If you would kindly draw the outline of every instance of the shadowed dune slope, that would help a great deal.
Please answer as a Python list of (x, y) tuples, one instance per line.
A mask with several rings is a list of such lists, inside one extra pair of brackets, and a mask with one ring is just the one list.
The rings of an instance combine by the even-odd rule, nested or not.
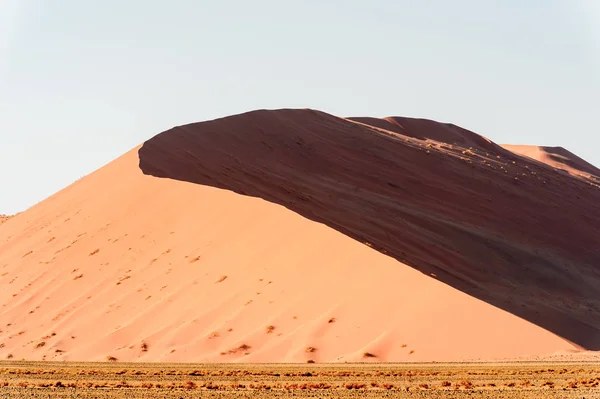
[[(600, 211), (600, 189), (591, 181), (557, 172), (551, 167), (513, 153), (463, 129), (434, 122), (403, 118), (353, 121), (310, 110), (258, 111), (174, 128), (151, 139), (116, 160), (0, 226), (0, 357), (35, 359), (102, 360), (108, 356), (133, 361), (303, 362), (308, 361), (449, 361), (540, 356), (600, 348)], [(404, 121), (402, 129), (384, 127), (391, 121)]]
[(471, 149), (475, 148), (486, 151), (490, 151), (499, 154), (506, 153), (502, 148), (488, 139), (475, 133), (452, 124), (445, 124), (430, 120), (404, 117), (389, 117), (381, 119), (369, 117), (356, 117), (347, 119), (374, 127), (399, 133), (405, 136), (422, 140), (430, 140), (445, 144), (456, 145), (466, 149)]

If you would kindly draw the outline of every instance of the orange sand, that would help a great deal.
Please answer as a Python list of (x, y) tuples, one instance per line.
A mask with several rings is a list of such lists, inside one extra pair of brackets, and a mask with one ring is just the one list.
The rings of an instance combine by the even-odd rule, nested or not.
[(503, 145), (504, 148), (515, 153), (531, 158), (549, 165), (552, 167), (565, 171), (575, 176), (581, 176), (595, 180), (596, 182), (600, 182), (600, 170), (569, 151), (561, 147), (545, 147), (517, 145)]
[(348, 120), (309, 110), (259, 111), (176, 128), (157, 136), (0, 226), (0, 358), (101, 361), (112, 355), (122, 361), (303, 362), (312, 359), (318, 362), (363, 361), (365, 351), (376, 355), (367, 361), (449, 361), (556, 356), (600, 346), (600, 252), (591, 243), (600, 243), (600, 191), (592, 180), (556, 173), (551, 167), (505, 150), (486, 139), (449, 124), (403, 118)]

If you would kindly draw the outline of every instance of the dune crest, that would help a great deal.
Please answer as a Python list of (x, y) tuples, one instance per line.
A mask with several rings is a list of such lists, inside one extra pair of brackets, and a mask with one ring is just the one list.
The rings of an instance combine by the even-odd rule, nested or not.
[(476, 134), (451, 125), (408, 119), (344, 119), (313, 110), (263, 110), (169, 129), (0, 226), (0, 343), (0, 358), (62, 360), (171, 361), (255, 362), (446, 361), (528, 358), (600, 349), (600, 278), (597, 271), (600, 216), (600, 189), (509, 151)]
[(525, 146), (527, 145), (501, 145), (506, 149), (513, 152), (536, 160), (558, 169), (563, 170), (575, 176), (580, 176), (592, 179), (600, 184), (600, 170), (591, 164), (569, 151), (561, 147)]

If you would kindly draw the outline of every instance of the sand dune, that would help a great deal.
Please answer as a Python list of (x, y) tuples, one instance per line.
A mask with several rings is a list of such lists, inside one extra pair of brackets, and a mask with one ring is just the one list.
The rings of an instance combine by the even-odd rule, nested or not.
[(558, 173), (550, 166), (518, 155), (457, 126), (407, 118), (340, 118), (313, 110), (255, 111), (218, 120), (176, 127), (159, 135), (0, 226), (0, 358), (62, 360), (104, 360), (109, 356), (125, 361), (303, 362), (308, 361), (444, 361), (555, 356), (600, 349), (600, 211), (600, 190), (592, 180)]
[(1, 224), (7, 221), (12, 217), (8, 215), (6, 215), (0, 214), (0, 224)]
[(503, 145), (503, 147), (510, 151), (536, 160), (576, 176), (581, 176), (595, 180), (596, 182), (600, 182), (600, 170), (591, 164), (567, 150), (561, 147), (546, 147), (518, 145)]

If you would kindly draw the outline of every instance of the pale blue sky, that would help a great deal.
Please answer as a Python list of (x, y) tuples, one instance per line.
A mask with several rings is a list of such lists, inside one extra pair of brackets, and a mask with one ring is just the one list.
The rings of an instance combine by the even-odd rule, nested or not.
[(242, 1), (164, 0), (0, 0), (0, 214), (22, 211), (154, 135), (173, 126), (261, 108), (310, 107), (342, 116), (413, 116), (454, 123), (484, 135), (497, 142), (564, 146), (600, 167), (600, 73), (600, 0), (443, 0), (433, 1), (369, 0)]

